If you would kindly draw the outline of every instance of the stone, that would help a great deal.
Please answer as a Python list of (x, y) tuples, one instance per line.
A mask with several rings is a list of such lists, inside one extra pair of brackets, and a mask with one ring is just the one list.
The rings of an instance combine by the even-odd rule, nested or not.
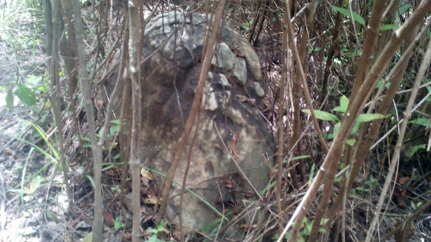
[(235, 78), (238, 84), (245, 85), (245, 84), (247, 80), (247, 74), (246, 63), (245, 59), (237, 57), (236, 59), (235, 66), (233, 71), (233, 75)]
[(214, 66), (216, 66), (221, 69), (221, 71), (225, 72), (229, 72), (233, 69), (235, 62), (235, 56), (230, 50), (228, 45), (224, 43), (220, 43), (216, 49), (216, 53), (213, 57), (211, 64)]
[(254, 82), (252, 87), (254, 91), (256, 94), (257, 95), (260, 97), (264, 97), (265, 95), (264, 91), (258, 82)]
[[(272, 156), (275, 149), (272, 138), (258, 108), (263, 108), (264, 91), (259, 83), (262, 79), (259, 61), (255, 52), (246, 39), (233, 31), (229, 26), (222, 25), (217, 54), (212, 60), (212, 66), (204, 87), (203, 109), (196, 120), (175, 176), (175, 182), (170, 192), (166, 217), (173, 223), (178, 223), (180, 211), (183, 226), (187, 231), (200, 230), (218, 218), (217, 213), (223, 213), (223, 208), (229, 210), (229, 203), (239, 203), (247, 196), (254, 193), (251, 185), (259, 192), (268, 186), (270, 169), (265, 159)], [(145, 30), (141, 67), (142, 73), (142, 124), (140, 136), (140, 154), (142, 162), (148, 159), (150, 168), (166, 175), (172, 163), (179, 141), (192, 105), (202, 67), (202, 54), (206, 25), (206, 16), (194, 13), (191, 21), (190, 16), (178, 11), (167, 13), (154, 17), (148, 24)], [(182, 191), (181, 185), (187, 168), (186, 188), (192, 190), (183, 194), (183, 207), (179, 208)], [(226, 238), (234, 238), (241, 232), (236, 228), (231, 228), (225, 234)], [(165, 177), (157, 176), (158, 187), (162, 187)], [(252, 183), (248, 184), (242, 173)], [(214, 207), (217, 211), (210, 208), (206, 203)], [(255, 101), (250, 104), (246, 99)], [(209, 235), (210, 231), (202, 231)], [(241, 168), (241, 173), (235, 163)]]

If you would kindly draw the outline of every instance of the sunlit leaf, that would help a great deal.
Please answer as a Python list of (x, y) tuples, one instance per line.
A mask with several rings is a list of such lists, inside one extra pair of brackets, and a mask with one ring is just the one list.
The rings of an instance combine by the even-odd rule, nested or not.
[(391, 115), (374, 114), (360, 114), (358, 118), (357, 122), (363, 123), (364, 122), (370, 122), (379, 119), (381, 119), (389, 117)]
[[(317, 119), (327, 121), (339, 121), (338, 117), (332, 114), (325, 111), (315, 110), (314, 111), (315, 115)], [(310, 110), (308, 109), (303, 109), (302, 112), (309, 114), (311, 114)]]

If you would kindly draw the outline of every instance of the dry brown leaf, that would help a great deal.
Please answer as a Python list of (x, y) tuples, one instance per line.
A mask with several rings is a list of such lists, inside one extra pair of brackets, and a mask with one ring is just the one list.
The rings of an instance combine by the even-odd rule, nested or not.
[[(144, 199), (144, 203), (153, 205), (157, 204), (157, 199), (158, 201), (157, 197), (149, 195), (148, 197)], [(160, 201), (162, 199), (159, 199), (159, 203)]]
[(403, 185), (407, 184), (407, 183), (410, 179), (411, 178), (407, 176), (405, 177), (400, 177), (399, 180), (399, 184)]
[(107, 224), (111, 227), (115, 226), (114, 225), (114, 218), (111, 212), (107, 211), (103, 211), (105, 212), (102, 212), (102, 215)]

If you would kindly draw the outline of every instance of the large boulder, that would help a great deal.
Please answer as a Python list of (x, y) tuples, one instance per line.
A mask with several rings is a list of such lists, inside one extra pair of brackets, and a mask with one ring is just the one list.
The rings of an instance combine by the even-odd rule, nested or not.
[[(262, 76), (258, 57), (246, 39), (236, 33), (224, 23), (221, 28), (219, 40), (205, 86), (202, 104), (202, 111), (197, 119), (175, 175), (175, 181), (182, 184), (188, 161), (188, 155), (191, 157), (187, 176), (186, 187), (198, 194), (208, 203), (217, 208), (220, 212), (229, 210), (229, 206), (247, 196), (248, 200), (254, 195), (253, 190), (242, 174), (246, 176), (256, 190), (261, 191), (268, 185), (270, 168), (267, 159), (273, 155), (274, 145), (263, 116), (259, 109), (263, 108), (264, 91), (261, 86)], [(206, 16), (195, 13), (191, 15), (176, 11), (167, 13), (154, 17), (146, 27), (142, 56), (143, 62), (141, 66), (143, 79), (142, 94), (142, 103), (143, 111), (141, 141), (142, 160), (149, 160), (150, 168), (166, 174), (173, 162), (179, 139), (182, 133), (193, 101), (202, 64), (202, 53), (206, 27)], [(200, 230), (217, 218), (217, 213), (195, 195), (187, 191), (183, 196), (184, 201), (181, 209), (183, 226), (190, 229)], [(175, 184), (171, 190), (171, 195), (168, 203), (167, 218), (174, 223), (179, 221), (181, 187)], [(159, 185), (163, 184), (164, 177), (158, 176)], [(191, 151), (190, 149), (196, 129), (197, 133)], [(239, 171), (234, 162), (238, 164), (243, 172)]]

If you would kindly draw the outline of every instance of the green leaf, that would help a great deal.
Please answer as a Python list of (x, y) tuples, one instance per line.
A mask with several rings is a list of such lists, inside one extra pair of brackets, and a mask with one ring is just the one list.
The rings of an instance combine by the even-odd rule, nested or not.
[(59, 221), (57, 216), (56, 213), (52, 212), (54, 211), (48, 210), (46, 212), (47, 217), (52, 221), (58, 223)]
[(346, 111), (349, 104), (349, 100), (344, 94), (340, 99), (340, 106), (344, 108), (345, 108)]
[(412, 147), (410, 151), (408, 153), (408, 157), (411, 158), (417, 151), (421, 149), (425, 149), (427, 148), (427, 144), (419, 144), (421, 145), (416, 145)]
[(410, 9), (411, 5), (412, 4), (407, 3), (409, 4), (406, 4), (402, 6), (398, 9), (398, 15), (401, 15), (405, 13)]
[(157, 238), (157, 235), (153, 235), (152, 238), (151, 236), (149, 240), (148, 238), (148, 242), (161, 242), (161, 240)]
[(116, 134), (119, 130), (120, 126), (118, 125), (113, 125), (115, 126), (110, 127), (110, 134)]
[(376, 86), (376, 88), (380, 88), (384, 83), (386, 87), (389, 87), (390, 86), (390, 82), (386, 82), (386, 85), (384, 80), (380, 80), (380, 82), (379, 80)]
[(340, 106), (338, 106), (334, 108), (333, 111), (342, 112), (340, 113), (345, 113), (346, 110), (342, 107)]
[(157, 228), (157, 231), (160, 232), (168, 231), (165, 229), (165, 227), (167, 224), (167, 222), (162, 222), (162, 224), (161, 222)]
[(156, 234), (158, 233), (158, 230), (153, 228), (149, 229), (146, 231), (147, 233)]
[(339, 123), (336, 124), (334, 128), (333, 134), (333, 138), (335, 138), (337, 135), (341, 125), (340, 121)]
[(431, 128), (431, 119), (423, 118), (420, 118), (413, 120), (408, 123), (416, 124)]
[[(315, 115), (317, 119), (327, 121), (339, 121), (338, 117), (332, 114), (325, 111), (315, 110), (314, 111)], [(310, 110), (308, 109), (303, 109), (302, 112), (309, 114), (311, 114)]]
[(349, 105), (349, 100), (344, 94), (340, 99), (340, 106), (337, 107), (333, 109), (335, 111), (345, 113), (347, 111), (348, 103)]
[(363, 123), (364, 122), (370, 122), (379, 119), (381, 119), (389, 117), (391, 115), (374, 114), (360, 114), (358, 118), (357, 122)]
[(399, 26), (395, 24), (384, 24), (386, 25), (382, 25), (380, 28), (380, 30), (384, 31), (387, 30), (395, 30), (399, 28)]
[(111, 120), (110, 123), (118, 125), (120, 125), (120, 119), (114, 119), (116, 120)]
[(24, 85), (20, 84), (18, 84), (17, 87), (16, 94), (20, 100), (24, 103), (28, 105), (35, 105), (36, 103), (36, 96), (34, 92), (31, 89)]
[(104, 133), (105, 126), (104, 126), (99, 130), (98, 134), (99, 138), (102, 137), (103, 131)]
[(314, 177), (314, 171), (316, 167), (315, 163), (313, 163), (309, 174), (310, 174), (308, 182), (308, 183), (310, 186)]
[(350, 145), (348, 146), (352, 146), (356, 143), (356, 139), (347, 139), (346, 142), (346, 144)]
[[(333, 6), (333, 9), (350, 18), (352, 17), (352, 14), (349, 9)], [(365, 22), (363, 18), (359, 15), (357, 13), (353, 12), (353, 19), (357, 22), (365, 26)]]
[(8, 108), (10, 111), (14, 111), (14, 98), (11, 90), (8, 90), (8, 92), (6, 98), (6, 104)]
[(33, 193), (39, 188), (42, 181), (42, 178), (40, 176), (36, 176), (33, 180), (33, 184), (32, 188), (30, 192)]
[(311, 158), (311, 156), (309, 155), (301, 155), (303, 156), (298, 156), (294, 157), (288, 161), (293, 161), (307, 158)]
[(352, 135), (357, 133), (359, 129), (360, 125), (360, 122), (357, 121), (355, 124), (355, 125), (351, 131), (350, 134)]

